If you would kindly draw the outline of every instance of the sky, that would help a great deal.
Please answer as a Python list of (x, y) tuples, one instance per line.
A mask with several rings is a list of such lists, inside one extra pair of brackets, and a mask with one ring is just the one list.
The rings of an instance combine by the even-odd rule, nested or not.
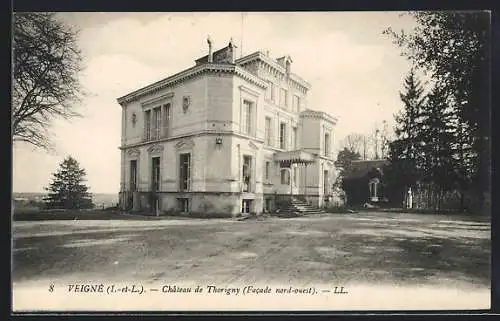
[(338, 150), (343, 137), (352, 132), (370, 134), (386, 120), (391, 128), (393, 123), (393, 116), (402, 106), (399, 96), (403, 80), (410, 68), (409, 62), (401, 56), (400, 51), (382, 31), (389, 26), (396, 30), (411, 28), (414, 20), (397, 12), (252, 12), (243, 14), (238, 12), (135, 13), (73, 13), (58, 13), (58, 18), (79, 31), (79, 44), (83, 54), (83, 71), (80, 76), (84, 88), (89, 94), (81, 104), (74, 107), (84, 116), (67, 121), (56, 120), (51, 128), (56, 150), (51, 152), (41, 151), (22, 143), (13, 145), (13, 192), (43, 192), (61, 161), (68, 155), (75, 157), (87, 173), (87, 183), (92, 193), (119, 193), (120, 161), (121, 108), (116, 99), (134, 90), (193, 66), (194, 60), (208, 53), (206, 38), (210, 34), (215, 50), (224, 47), (232, 38), (242, 56), (259, 50), (268, 51), (271, 57), (290, 55), (293, 61), (292, 71), (310, 83), (312, 87), (308, 95), (308, 108), (327, 112), (338, 119), (335, 131), (335, 146)]

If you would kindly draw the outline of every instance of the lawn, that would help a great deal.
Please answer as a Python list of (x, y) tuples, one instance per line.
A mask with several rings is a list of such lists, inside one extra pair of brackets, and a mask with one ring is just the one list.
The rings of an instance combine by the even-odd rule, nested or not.
[(21, 222), (13, 222), (13, 283), (17, 286), (53, 280), (72, 282), (89, 280), (128, 281), (147, 283), (196, 282), (200, 284), (225, 284), (276, 283), (299, 286), (315, 284), (358, 284), (408, 286), (432, 286), (487, 289), (490, 285), (490, 221), (469, 219), (465, 217), (371, 212), (354, 214), (328, 214), (288, 219), (273, 218), (239, 221), (230, 219), (192, 220), (173, 219), (153, 220), (130, 219), (118, 220), (88, 220)]

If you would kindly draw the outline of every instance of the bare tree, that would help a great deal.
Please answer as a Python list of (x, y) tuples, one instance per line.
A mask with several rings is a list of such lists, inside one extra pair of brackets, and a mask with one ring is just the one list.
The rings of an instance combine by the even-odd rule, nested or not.
[(364, 137), (362, 134), (356, 133), (350, 133), (342, 140), (341, 145), (342, 148), (347, 148), (350, 152), (362, 154)]
[(54, 118), (68, 119), (79, 115), (74, 106), (81, 101), (84, 94), (78, 76), (81, 69), (82, 56), (77, 44), (77, 32), (73, 30), (56, 19), (55, 13), (37, 12), (35, 13), (14, 13), (13, 20), (13, 69), (12, 110), (11, 127), (13, 140), (26, 142), (42, 149), (51, 149), (50, 136), (48, 131)]
[(381, 143), (381, 158), (385, 159), (387, 157), (388, 151), (388, 146), (390, 139), (387, 122), (386, 120), (383, 120), (383, 127), (382, 129), (380, 138), (381, 140), (380, 145)]

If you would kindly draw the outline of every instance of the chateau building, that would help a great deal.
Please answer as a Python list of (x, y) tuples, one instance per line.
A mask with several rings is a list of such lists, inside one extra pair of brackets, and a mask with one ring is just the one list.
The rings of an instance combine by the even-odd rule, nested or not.
[(326, 113), (309, 109), (306, 100), (311, 85), (291, 71), (292, 60), (288, 55), (274, 60), (261, 51), (236, 59), (236, 46), (232, 43), (214, 52), (209, 38), (207, 55), (196, 60), (193, 67), (128, 94), (117, 99), (122, 108), (121, 167), (120, 205), (124, 210), (148, 212), (158, 216), (170, 212), (195, 213), (258, 213), (275, 210), (277, 198), (298, 197), (318, 207), (331, 197), (333, 178), (333, 144), (336, 119)]

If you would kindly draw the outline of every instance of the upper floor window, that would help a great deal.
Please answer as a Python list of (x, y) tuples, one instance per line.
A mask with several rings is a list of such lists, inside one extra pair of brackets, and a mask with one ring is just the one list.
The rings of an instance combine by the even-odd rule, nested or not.
[(144, 117), (145, 121), (144, 128), (144, 139), (147, 141), (152, 140), (156, 140), (161, 138), (170, 136), (171, 128), (172, 116), (172, 112), (171, 103), (168, 103), (162, 106), (158, 106), (144, 111)]
[(145, 138), (146, 140), (150, 140), (151, 138), (151, 110), (147, 110), (146, 112), (145, 110)]
[(269, 180), (270, 174), (270, 163), (271, 162), (267, 161), (265, 163), (265, 179), (268, 180)]
[(242, 132), (246, 134), (251, 135), (253, 131), (252, 125), (253, 113), (253, 104), (251, 101), (245, 100), (243, 102), (242, 114), (243, 112), (242, 119)]
[(280, 148), (282, 149), (286, 149), (286, 143), (287, 139), (286, 134), (286, 123), (282, 123), (284, 122), (280, 123)]
[(329, 133), (325, 133), (324, 138), (324, 156), (329, 157), (330, 157), (330, 144), (331, 146), (330, 139), (330, 135)]
[(300, 108), (300, 97), (298, 95), (294, 95), (293, 98), (293, 107), (292, 105), (293, 112), (299, 112)]
[(292, 130), (292, 140), (291, 138), (292, 144), (292, 149), (297, 149), (298, 143), (297, 145), (298, 134), (297, 127), (293, 127)]
[(280, 106), (285, 107), (289, 106), (288, 105), (288, 93), (286, 89), (282, 88), (280, 90)]
[(270, 117), (265, 117), (265, 144), (269, 146), (271, 146), (272, 145), (271, 140), (271, 135), (272, 121)]
[(268, 87), (267, 85), (266, 95), (266, 99), (268, 100), (275, 101), (275, 92), (274, 83), (271, 81), (267, 81)]
[(163, 136), (165, 137), (169, 137), (171, 134), (171, 127), (172, 111), (171, 104), (169, 103), (163, 106), (163, 113), (164, 117), (163, 124)]
[(160, 138), (161, 126), (162, 119), (161, 118), (161, 107), (157, 107), (153, 109), (153, 113), (152, 132), (152, 136), (151, 134), (152, 139), (158, 139)]

